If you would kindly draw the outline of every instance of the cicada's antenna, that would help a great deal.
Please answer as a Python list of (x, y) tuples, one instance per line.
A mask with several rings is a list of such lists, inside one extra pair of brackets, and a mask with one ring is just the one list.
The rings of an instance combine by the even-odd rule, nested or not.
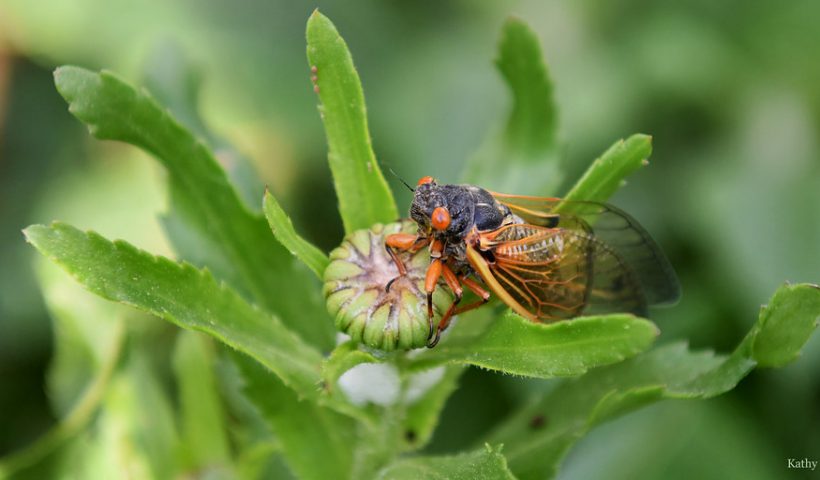
[(414, 192), (414, 189), (402, 178), (390, 167), (388, 165), (388, 170), (402, 183), (412, 192)]

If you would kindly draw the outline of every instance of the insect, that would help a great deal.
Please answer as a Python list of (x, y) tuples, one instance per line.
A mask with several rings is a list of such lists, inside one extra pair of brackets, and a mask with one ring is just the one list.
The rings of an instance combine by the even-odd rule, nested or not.
[[(680, 297), (680, 287), (673, 268), (653, 239), (633, 218), (616, 207), (603, 203), (495, 193), (476, 186), (438, 184), (434, 178), (427, 176), (420, 179), (415, 189), (409, 215), (418, 225), (418, 234), (398, 233), (386, 236), (385, 247), (398, 268), (399, 276), (406, 274), (406, 269), (396, 251), (416, 252), (425, 247), (429, 249), (431, 260), (425, 279), (430, 330), (427, 346), (434, 347), (454, 316), (485, 304), (493, 293), (518, 314), (532, 321), (551, 322), (587, 314), (627, 312), (646, 317), (648, 305), (673, 303)], [(433, 321), (432, 294), (442, 278), (453, 294), (455, 299), (436, 326)], [(465, 287), (479, 299), (467, 305), (460, 305)]]

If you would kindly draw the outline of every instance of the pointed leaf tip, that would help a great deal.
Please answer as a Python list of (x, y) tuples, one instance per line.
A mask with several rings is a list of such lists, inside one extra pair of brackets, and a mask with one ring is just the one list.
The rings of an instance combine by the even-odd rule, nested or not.
[[(648, 165), (648, 158), (652, 152), (651, 136), (644, 134), (635, 134), (626, 139), (620, 139), (616, 142), (591, 164), (584, 174), (564, 197), (565, 200), (574, 201), (579, 200), (605, 202), (623, 185), (623, 180), (630, 174), (642, 167)], [(559, 205), (556, 210), (560, 210), (565, 206)]]
[(289, 251), (306, 265), (321, 279), (329, 260), (323, 252), (299, 235), (296, 231), (290, 218), (281, 207), (276, 199), (266, 187), (263, 199), (263, 210), (272, 232), (278, 241)]
[(313, 84), (320, 101), (320, 113), (325, 129), (328, 147), (328, 159), (335, 185), (341, 215), (346, 233), (368, 228), (374, 224), (393, 222), (399, 215), (395, 201), (376, 160), (369, 132), (364, 97), (359, 77), (347, 46), (331, 20), (316, 12), (308, 21), (306, 36), (308, 44), (307, 55)]
[(820, 288), (812, 284), (786, 284), (776, 291), (767, 305), (760, 310), (759, 329), (752, 344), (752, 355), (761, 367), (781, 367), (793, 361), (800, 355), (800, 351), (818, 325), (820, 317)]

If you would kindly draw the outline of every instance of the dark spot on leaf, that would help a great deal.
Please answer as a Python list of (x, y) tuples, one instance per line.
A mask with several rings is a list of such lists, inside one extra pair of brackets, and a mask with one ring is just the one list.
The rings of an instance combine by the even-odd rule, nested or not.
[(405, 438), (408, 443), (415, 443), (415, 442), (417, 438), (416, 432), (412, 430), (408, 430), (406, 431), (405, 432)]
[(547, 418), (543, 415), (539, 414), (534, 416), (530, 419), (529, 425), (530, 429), (535, 430), (539, 430), (545, 427), (547, 422)]

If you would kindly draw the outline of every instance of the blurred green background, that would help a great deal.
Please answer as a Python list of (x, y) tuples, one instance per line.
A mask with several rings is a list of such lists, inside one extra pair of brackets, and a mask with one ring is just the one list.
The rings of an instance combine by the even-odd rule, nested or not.
[[(820, 3), (810, 0), (777, 3), (764, 1), (610, 2), (595, 1), (439, 2), (352, 2), (101, 0), (0, 0), (0, 456), (28, 444), (55, 423), (44, 380), (52, 353), (52, 329), (34, 274), (35, 251), (26, 245), (19, 230), (30, 224), (63, 220), (158, 253), (171, 254), (156, 220), (166, 204), (163, 172), (132, 147), (93, 140), (69, 112), (53, 86), (52, 70), (61, 63), (111, 69), (137, 84), (145, 84), (146, 68), (155, 76), (174, 75), (179, 66), (162, 63), (175, 50), (196, 67), (201, 83), (199, 107), (207, 125), (253, 160), (261, 178), (279, 198), (305, 236), (327, 251), (340, 242), (342, 233), (326, 159), (326, 147), (305, 57), (304, 24), (317, 5), (335, 23), (351, 49), (364, 86), (374, 147), (381, 162), (412, 182), (423, 174), (457, 182), (464, 163), (505, 115), (509, 95), (492, 65), (499, 29), (507, 15), (519, 15), (538, 32), (554, 82), (569, 182), (616, 139), (641, 131), (655, 137), (651, 166), (634, 175), (612, 201), (637, 217), (664, 247), (681, 278), (685, 295), (678, 306), (653, 312), (663, 342), (687, 338), (694, 348), (732, 349), (756, 319), (758, 309), (782, 282), (820, 281)], [(786, 457), (820, 459), (820, 338), (815, 334), (798, 362), (779, 371), (756, 371), (729, 395), (705, 402), (666, 402), (621, 418), (592, 433), (570, 453), (560, 478), (779, 478), (787, 476)], [(456, 452), (550, 382), (527, 381), (471, 370), (449, 402), (430, 450)], [(390, 177), (403, 210), (410, 196)]]

